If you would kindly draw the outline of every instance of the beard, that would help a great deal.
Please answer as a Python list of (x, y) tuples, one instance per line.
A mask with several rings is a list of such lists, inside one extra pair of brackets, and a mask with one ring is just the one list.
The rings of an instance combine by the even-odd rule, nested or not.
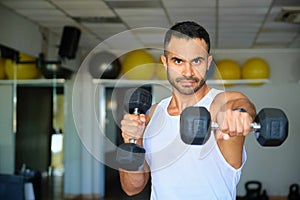
[[(173, 87), (180, 93), (186, 95), (191, 95), (195, 93), (201, 89), (205, 84), (206, 82), (205, 77), (201, 79), (200, 79), (196, 77), (185, 77), (183, 76), (175, 78), (177, 79), (172, 79), (172, 78), (168, 70), (167, 71), (167, 76), (168, 80)], [(182, 81), (192, 81), (196, 84), (193, 86), (183, 86), (179, 83)]]

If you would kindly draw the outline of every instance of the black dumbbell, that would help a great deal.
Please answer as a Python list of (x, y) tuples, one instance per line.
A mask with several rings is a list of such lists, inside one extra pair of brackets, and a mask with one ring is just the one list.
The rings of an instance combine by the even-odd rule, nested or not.
[[(255, 119), (255, 123), (251, 123), (250, 127), (252, 131), (255, 135), (258, 142), (261, 146), (279, 146), (284, 142), (288, 135), (288, 121), (287, 117), (283, 111), (279, 109), (275, 108), (263, 108), (258, 114)], [(201, 145), (205, 143), (210, 135), (211, 129), (218, 129), (218, 124), (211, 122), (211, 118), (209, 113), (206, 108), (202, 107), (188, 107), (181, 112), (180, 121), (180, 132), (181, 138), (186, 144)]]
[(260, 199), (262, 186), (262, 183), (258, 181), (248, 181), (245, 183), (246, 195), (244, 198), (246, 200), (256, 200)]
[[(138, 170), (143, 166), (145, 158), (145, 149), (135, 143), (138, 141), (135, 139), (130, 139), (128, 143), (124, 143), (120, 145), (117, 149), (116, 160), (119, 167), (126, 170), (130, 171), (134, 171)], [(150, 92), (146, 90), (141, 88), (131, 89), (127, 90), (125, 95), (124, 106), (127, 113), (134, 114), (144, 114), (148, 111), (151, 106), (152, 102), (152, 96)]]
[(295, 184), (290, 185), (288, 197), (288, 200), (300, 200), (299, 185), (297, 183), (293, 183)]

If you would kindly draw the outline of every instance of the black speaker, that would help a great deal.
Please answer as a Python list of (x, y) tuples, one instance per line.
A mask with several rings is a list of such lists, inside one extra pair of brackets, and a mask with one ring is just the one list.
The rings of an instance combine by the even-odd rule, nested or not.
[(81, 33), (81, 32), (78, 28), (70, 26), (64, 26), (63, 32), (59, 48), (59, 55), (64, 58), (65, 57), (69, 58), (67, 59), (71, 59), (75, 58), (75, 56), (77, 49)]

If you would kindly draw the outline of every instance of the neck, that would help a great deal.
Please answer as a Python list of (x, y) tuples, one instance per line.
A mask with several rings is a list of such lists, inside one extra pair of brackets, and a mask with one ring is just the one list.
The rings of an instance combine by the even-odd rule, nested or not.
[(193, 106), (201, 100), (210, 90), (210, 89), (205, 83), (202, 88), (195, 93), (190, 95), (187, 95), (179, 93), (177, 90), (173, 89), (172, 96), (172, 98), (168, 107), (168, 111), (170, 115), (180, 115), (181, 113), (186, 107)]

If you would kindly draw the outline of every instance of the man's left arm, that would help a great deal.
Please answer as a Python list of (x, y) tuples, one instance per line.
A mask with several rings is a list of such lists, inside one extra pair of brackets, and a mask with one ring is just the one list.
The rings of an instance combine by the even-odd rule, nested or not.
[(212, 103), (211, 108), (210, 106), (211, 119), (219, 125), (219, 129), (215, 132), (217, 140), (218, 145), (226, 161), (233, 167), (237, 169), (242, 165), (242, 154), (245, 136), (246, 136), (251, 132), (250, 125), (254, 120), (256, 115), (256, 109), (254, 105), (246, 96), (241, 93), (237, 92), (224, 92), (217, 95)]

